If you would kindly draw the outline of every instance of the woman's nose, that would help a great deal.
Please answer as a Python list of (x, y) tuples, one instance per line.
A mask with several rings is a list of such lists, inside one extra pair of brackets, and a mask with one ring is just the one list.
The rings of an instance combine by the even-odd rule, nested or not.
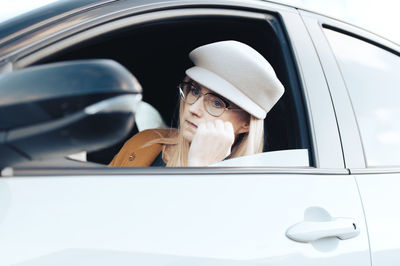
[(203, 114), (204, 110), (204, 105), (203, 101), (204, 97), (201, 97), (197, 99), (193, 104), (189, 105), (189, 111), (194, 114), (198, 116), (201, 116)]

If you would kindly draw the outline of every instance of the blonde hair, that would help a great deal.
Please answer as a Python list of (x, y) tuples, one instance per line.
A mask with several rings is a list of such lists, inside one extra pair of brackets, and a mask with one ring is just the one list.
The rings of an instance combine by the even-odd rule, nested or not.
[[(264, 120), (255, 118), (254, 116), (250, 115), (249, 126), (249, 130), (247, 133), (243, 133), (238, 136), (232, 148), (230, 158), (232, 158), (250, 155), (262, 152), (264, 141)], [(183, 137), (183, 133), (180, 129), (181, 121), (179, 123), (177, 134), (173, 136), (161, 138), (152, 141), (148, 144), (160, 143), (158, 144), (163, 144), (163, 148), (162, 152), (164, 157), (166, 148), (173, 146), (174, 151), (169, 158), (164, 158), (167, 159), (166, 167), (182, 167), (188, 165), (188, 158), (190, 143)], [(181, 120), (185, 104), (181, 99), (179, 109), (179, 119)]]

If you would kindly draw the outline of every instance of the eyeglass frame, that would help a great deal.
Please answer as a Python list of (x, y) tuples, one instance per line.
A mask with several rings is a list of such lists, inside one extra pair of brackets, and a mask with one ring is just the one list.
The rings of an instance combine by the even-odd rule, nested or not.
[[(210, 113), (207, 108), (205, 102), (206, 101), (203, 101), (204, 107), (205, 110), (211, 115), (215, 117), (219, 117), (227, 110), (240, 111), (244, 111), (243, 109), (239, 108), (229, 108), (230, 104), (229, 102), (220, 96), (212, 92), (204, 93), (202, 91), (200, 87), (194, 83), (192, 82), (181, 82), (178, 86), (180, 97), (184, 102), (190, 105), (191, 105), (198, 101), (201, 97), (209, 94), (219, 98), (226, 106), (220, 115), (215, 115)], [(195, 88), (199, 90), (200, 94), (199, 95), (194, 102), (190, 103), (187, 102), (185, 98), (185, 93), (182, 87), (185, 84), (190, 85)]]

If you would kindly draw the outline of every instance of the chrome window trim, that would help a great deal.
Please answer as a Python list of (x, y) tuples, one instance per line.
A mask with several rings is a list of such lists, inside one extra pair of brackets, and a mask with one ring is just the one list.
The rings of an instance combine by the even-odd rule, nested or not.
[(393, 173), (399, 174), (400, 172), (400, 167), (396, 166), (391, 167), (367, 168), (353, 168), (349, 169), (349, 171), (351, 175), (357, 175), (376, 174), (395, 174)]
[(103, 166), (105, 167), (67, 168), (13, 168), (13, 176), (18, 177), (36, 177), (68, 176), (91, 176), (95, 177), (104, 176), (126, 176), (157, 175), (183, 175), (187, 176), (198, 175), (244, 175), (248, 174), (255, 175), (284, 174), (307, 175), (349, 175), (349, 171), (346, 169), (325, 169), (308, 167), (310, 168), (278, 168), (280, 167), (272, 168), (257, 167), (248, 168), (242, 167), (238, 168), (230, 167), (217, 167), (195, 168), (188, 167), (186, 168), (168, 168), (162, 167), (140, 168), (114, 168)]

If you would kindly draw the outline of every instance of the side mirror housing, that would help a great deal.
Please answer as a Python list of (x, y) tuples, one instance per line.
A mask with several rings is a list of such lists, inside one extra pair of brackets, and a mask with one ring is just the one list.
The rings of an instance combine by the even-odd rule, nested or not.
[(50, 64), (33, 67), (0, 76), (0, 168), (13, 165), (22, 161), (61, 157), (83, 151), (93, 151), (113, 144), (128, 134), (134, 123), (134, 113), (141, 99), (141, 86), (130, 72), (117, 62), (110, 60), (96, 59), (74, 61)]

